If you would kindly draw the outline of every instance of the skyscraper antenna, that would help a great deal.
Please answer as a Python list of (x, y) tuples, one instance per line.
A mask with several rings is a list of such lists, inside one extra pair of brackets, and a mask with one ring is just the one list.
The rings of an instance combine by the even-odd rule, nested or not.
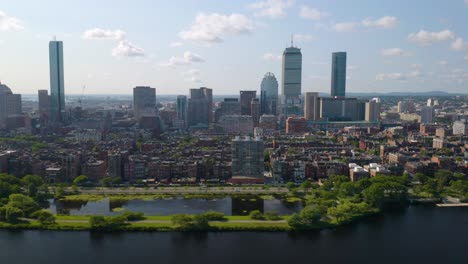
[(291, 34), (291, 47), (293, 47), (293, 34)]

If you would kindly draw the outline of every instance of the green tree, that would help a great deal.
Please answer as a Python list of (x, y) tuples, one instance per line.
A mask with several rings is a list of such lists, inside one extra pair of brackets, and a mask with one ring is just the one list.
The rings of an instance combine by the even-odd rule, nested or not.
[(51, 213), (45, 210), (38, 210), (32, 214), (32, 217), (38, 220), (41, 224), (42, 225), (50, 225), (55, 224), (55, 220), (56, 220), (55, 216)]
[(11, 194), (9, 197), (9, 201), (7, 205), (7, 206), (14, 207), (19, 209), (23, 212), (25, 217), (29, 217), (31, 214), (39, 209), (39, 205), (30, 197), (20, 194)]
[(112, 185), (112, 178), (110, 177), (104, 177), (102, 180), (101, 178), (101, 182), (100, 182), (102, 186), (108, 187)]
[(42, 178), (38, 176), (34, 175), (25, 175), (21, 180), (22, 185), (24, 186), (27, 191), (27, 194), (31, 197), (36, 197), (36, 196), (38, 192), (38, 188), (43, 185), (44, 185), (44, 182)]
[(316, 207), (312, 207), (308, 206), (301, 210), (300, 214), (299, 215), (301, 219), (302, 223), (302, 225), (306, 226), (311, 227), (319, 223), (322, 216), (322, 212), (321, 212), (320, 208)]
[(79, 186), (83, 186), (87, 181), (88, 183), (89, 179), (88, 177), (84, 175), (79, 175), (81, 176), (77, 176), (73, 181), (73, 184)]
[(286, 188), (290, 191), (294, 189), (295, 187), (295, 183), (293, 182), (290, 182), (286, 183)]
[(182, 228), (186, 228), (190, 226), (192, 222), (192, 217), (186, 214), (176, 214), (171, 217), (171, 220), (172, 224), (178, 227)]
[(8, 205), (7, 205), (0, 208), (0, 221), (4, 221), (10, 223), (14, 223), (12, 224), (18, 223), (21, 217), (24, 217), (24, 212), (19, 208)]

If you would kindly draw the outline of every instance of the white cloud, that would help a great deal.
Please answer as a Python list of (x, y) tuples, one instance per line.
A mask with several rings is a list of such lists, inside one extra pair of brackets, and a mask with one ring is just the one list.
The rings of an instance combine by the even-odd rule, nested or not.
[(123, 41), (119, 41), (118, 45), (112, 51), (112, 56), (117, 57), (132, 57), (145, 56), (145, 54), (144, 50), (140, 48), (135, 46), (130, 42), (126, 40), (121, 40)]
[(411, 72), (407, 75), (410, 77), (419, 78), (417, 77), (421, 77), (424, 75), (418, 70), (416, 70)]
[(464, 0), (464, 2), (467, 6), (468, 4), (468, 0)]
[(182, 43), (180, 42), (172, 42), (170, 45), (170, 47), (178, 47), (182, 46)]
[(468, 43), (463, 40), (464, 39), (459, 37), (451, 44), (451, 48), (455, 50), (462, 51), (468, 50)]
[(404, 81), (407, 79), (405, 75), (401, 73), (381, 73), (376, 75), (376, 80), (382, 81), (387, 80), (393, 80)]
[(274, 55), (271, 53), (266, 53), (263, 55), (263, 59), (267, 61), (279, 61), (283, 58), (282, 57), (281, 55)]
[(361, 24), (366, 27), (373, 27), (389, 29), (387, 28), (393, 28), (398, 24), (398, 20), (396, 17), (392, 16), (385, 16), (378, 19), (374, 20), (371, 18), (367, 18), (362, 21)]
[[(467, 60), (468, 62), (468, 54), (464, 56), (464, 60)], [(467, 1), (468, 1), (468, 0), (467, 0)]]
[(177, 66), (190, 65), (194, 63), (204, 62), (204, 60), (200, 55), (193, 53), (189, 51), (187, 51), (180, 57), (173, 56), (166, 62), (164, 62), (160, 64), (161, 66), (166, 67), (173, 67)]
[(24, 25), (22, 21), (20, 19), (13, 17), (9, 16), (5, 13), (2, 11), (0, 11), (0, 31), (18, 31), (24, 29)]
[(126, 35), (127, 34), (123, 31), (118, 29), (116, 30), (107, 30), (99, 28), (93, 28), (95, 29), (90, 29), (85, 31), (82, 36), (85, 39), (103, 39), (120, 40), (125, 39)]
[(257, 2), (249, 5), (250, 9), (254, 10), (254, 15), (258, 17), (264, 17), (277, 18), (284, 17), (286, 14), (285, 10), (293, 6), (293, 1), (291, 0), (265, 0), (263, 1)]
[(230, 34), (234, 35), (251, 33), (254, 27), (252, 20), (241, 14), (224, 15), (215, 13), (209, 14), (205, 14), (201, 13), (196, 17), (189, 30), (180, 32), (179, 35), (183, 40), (191, 40), (205, 42), (209, 43), (222, 42), (224, 35)]
[(404, 56), (406, 54), (402, 49), (398, 48), (389, 48), (387, 49), (383, 49), (381, 50), (381, 54), (384, 56)]
[(435, 42), (444, 41), (450, 40), (455, 38), (455, 34), (451, 31), (449, 30), (445, 30), (437, 32), (433, 32), (422, 30), (418, 32), (409, 34), (408, 39), (413, 42), (423, 45), (427, 45)]
[(294, 36), (294, 41), (303, 42), (311, 41), (313, 38), (313, 36), (308, 34), (296, 34), (292, 35)]
[(345, 22), (343, 23), (338, 23), (333, 26), (333, 29), (338, 32), (354, 32), (356, 29), (356, 23), (352, 22)]
[(300, 14), (299, 14), (301, 18), (313, 20), (320, 20), (325, 17), (329, 16), (330, 15), (326, 12), (323, 12), (317, 9), (307, 6), (303, 5), (300, 10)]

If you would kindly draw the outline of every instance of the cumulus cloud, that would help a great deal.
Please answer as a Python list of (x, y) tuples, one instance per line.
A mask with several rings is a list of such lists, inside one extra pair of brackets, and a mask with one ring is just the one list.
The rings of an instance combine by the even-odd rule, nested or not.
[(467, 6), (468, 4), (468, 0), (464, 0), (464, 2)]
[(356, 29), (356, 23), (352, 22), (345, 22), (341, 23), (338, 23), (333, 26), (333, 30), (337, 31), (338, 32), (354, 32)]
[(112, 50), (112, 56), (117, 57), (132, 57), (145, 56), (145, 51), (141, 48), (137, 47), (130, 42), (126, 40), (121, 40), (123, 41), (119, 41), (118, 45)]
[(196, 17), (189, 30), (180, 32), (179, 37), (185, 40), (199, 41), (209, 43), (222, 42), (224, 35), (250, 34), (254, 27), (253, 22), (248, 18), (241, 14), (224, 15), (215, 13), (209, 14), (205, 14), (201, 13)]
[(126, 35), (127, 34), (123, 31), (118, 29), (116, 30), (107, 30), (99, 28), (93, 28), (95, 29), (90, 29), (85, 31), (82, 36), (85, 39), (103, 39), (120, 40), (125, 39)]
[(263, 59), (267, 61), (279, 61), (283, 58), (282, 57), (281, 55), (275, 55), (271, 53), (266, 53), (263, 55)]
[(178, 47), (182, 46), (182, 43), (180, 42), (172, 42), (171, 44), (170, 42), (170, 47)]
[(0, 31), (18, 31), (24, 29), (24, 25), (22, 21), (20, 19), (13, 17), (7, 15), (7, 14), (0, 10)]
[(458, 51), (463, 51), (468, 50), (468, 43), (463, 40), (464, 39), (459, 37), (451, 44), (451, 48)]
[(439, 65), (444, 66), (448, 65), (448, 62), (445, 60), (441, 60), (440, 62), (439, 60)]
[(302, 6), (301, 7), (300, 12), (299, 14), (301, 18), (312, 20), (320, 20), (325, 17), (329, 16), (330, 15), (326, 12), (321, 11), (317, 9), (304, 5)]
[(437, 32), (432, 32), (424, 30), (420, 30), (420, 31), (415, 33), (411, 33), (408, 35), (408, 39), (413, 42), (423, 45), (426, 45), (431, 44), (435, 42), (445, 41), (450, 40), (455, 38), (455, 34), (452, 31), (448, 30), (444, 30)]
[(407, 54), (401, 49), (399, 48), (389, 48), (387, 49), (383, 49), (381, 50), (381, 54), (384, 56), (403, 56)]
[(361, 24), (366, 27), (373, 27), (389, 29), (387, 28), (393, 28), (398, 24), (398, 20), (396, 17), (392, 16), (385, 16), (378, 19), (374, 20), (371, 18), (367, 18), (362, 21)]
[(164, 62), (163, 61), (160, 65), (164, 67), (173, 67), (177, 66), (190, 65), (194, 63), (197, 63), (204, 62), (204, 60), (200, 55), (193, 53), (189, 51), (187, 51), (180, 57), (172, 56), (168, 61)]
[(254, 10), (254, 15), (258, 17), (263, 17), (278, 18), (283, 17), (287, 14), (285, 10), (293, 6), (293, 0), (265, 0), (263, 1), (257, 2), (249, 5), (249, 9)]

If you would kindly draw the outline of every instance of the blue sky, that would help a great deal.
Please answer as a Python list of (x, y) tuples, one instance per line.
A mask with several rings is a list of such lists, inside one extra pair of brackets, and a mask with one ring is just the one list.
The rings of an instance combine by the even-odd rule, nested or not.
[(17, 93), (35, 93), (39, 89), (49, 89), (48, 42), (55, 36), (64, 42), (65, 92), (79, 94), (84, 84), (88, 94), (129, 94), (134, 86), (147, 85), (157, 88), (157, 94), (187, 94), (189, 88), (204, 86), (213, 88), (215, 94), (237, 94), (239, 90), (258, 90), (264, 73), (271, 71), (281, 82), (281, 62), (279, 57), (289, 44), (291, 34), (295, 34), (295, 45), (301, 48), (303, 55), (303, 92), (311, 91), (330, 92), (331, 55), (332, 51), (348, 51), (348, 69), (347, 92), (431, 91), (468, 92), (468, 0), (380, 0), (319, 0), (315, 1), (285, 0), (218, 1), (212, 0), (133, 1), (105, 0), (96, 1), (30, 0), (0, 0), (0, 80)]

